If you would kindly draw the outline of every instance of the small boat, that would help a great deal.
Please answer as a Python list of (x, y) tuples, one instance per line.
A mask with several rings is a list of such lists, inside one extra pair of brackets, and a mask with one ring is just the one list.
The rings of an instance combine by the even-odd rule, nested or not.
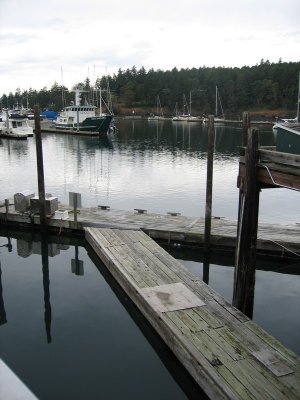
[(114, 115), (104, 113), (100, 110), (100, 114), (96, 114), (97, 107), (93, 105), (88, 104), (87, 102), (83, 105), (81, 105), (81, 101), (80, 94), (84, 91), (80, 90), (75, 90), (75, 104), (72, 104), (69, 106), (64, 107), (63, 111), (59, 114), (54, 122), (54, 128), (58, 130), (79, 131), (77, 132), (87, 133), (92, 132), (100, 134), (107, 134), (110, 130), (111, 123)]
[(186, 99), (185, 95), (183, 95), (183, 110), (182, 114), (178, 114), (177, 104), (176, 102), (175, 109), (175, 115), (172, 119), (172, 121), (176, 121), (174, 122), (181, 121), (188, 121), (188, 120), (190, 117), (190, 113), (188, 105)]
[(33, 128), (29, 124), (28, 116), (16, 113), (11, 113), (10, 114), (8, 110), (4, 110), (0, 116), (0, 131), (1, 137), (11, 138), (18, 139), (22, 139), (22, 138), (26, 139), (33, 136)]
[[(185, 95), (183, 95), (183, 114), (179, 115), (178, 116), (177, 109), (177, 102), (175, 107), (176, 111), (176, 115), (172, 118), (173, 121), (177, 121), (196, 122), (203, 122), (203, 118), (198, 116), (192, 116), (192, 108), (191, 103), (192, 105), (191, 96), (191, 92), (190, 90), (190, 95), (189, 106), (188, 106)], [(184, 111), (187, 110), (187, 113)]]
[(163, 120), (165, 119), (159, 96), (157, 96), (157, 109), (156, 114), (152, 113), (151, 112), (147, 119), (150, 120)]
[(299, 74), (299, 85), (298, 89), (297, 110), (297, 117), (290, 119), (283, 119), (275, 124), (273, 127), (273, 131), (275, 132), (276, 136), (276, 147), (277, 151), (296, 154), (300, 154), (300, 71)]
[[(214, 123), (216, 124), (220, 124), (225, 123), (226, 119), (225, 120), (225, 115), (223, 109), (220, 96), (218, 91), (218, 87), (216, 85), (215, 100), (215, 112)], [(205, 123), (208, 123), (208, 118), (203, 118), (203, 122)], [(221, 114), (220, 116), (219, 114), (218, 107), (220, 104)]]
[(273, 126), (273, 131), (276, 132), (277, 132), (279, 125), (282, 131), (283, 127), (294, 128), (294, 127), (297, 128), (300, 124), (300, 71), (299, 74), (299, 80), (298, 91), (297, 110), (297, 114), (295, 118), (288, 118), (290, 119), (283, 118), (276, 122)]

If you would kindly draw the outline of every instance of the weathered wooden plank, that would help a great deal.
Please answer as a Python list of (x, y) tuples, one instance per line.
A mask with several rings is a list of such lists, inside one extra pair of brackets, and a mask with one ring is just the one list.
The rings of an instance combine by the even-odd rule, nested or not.
[[(129, 236), (124, 232), (106, 232), (101, 236), (89, 228), (86, 235), (95, 250), (112, 274), (158, 333), (207, 394), (212, 398), (233, 399), (298, 399), (300, 394), (299, 359), (295, 355), (284, 352), (284, 347), (277, 349), (276, 343), (269, 343), (266, 332), (254, 328), (255, 324), (244, 318), (235, 310), (230, 310), (230, 305), (213, 291), (191, 274), (186, 272), (185, 268), (180, 269), (180, 263), (160, 249), (157, 244), (153, 244), (140, 233), (136, 235), (132, 231)], [(206, 305), (174, 311), (161, 311), (152, 306), (142, 292), (150, 287), (161, 284), (157, 272), (162, 263), (174, 273), (179, 276), (188, 288), (201, 299), (205, 297), (209, 299)], [(274, 365), (262, 363), (259, 357), (254, 357), (256, 351), (260, 354), (271, 354), (275, 361), (277, 370), (274, 370)], [(285, 370), (291, 373), (285, 376), (275, 376)], [(114, 238), (115, 234), (123, 244), (111, 245), (120, 241)], [(102, 247), (97, 241), (103, 241)], [(170, 274), (164, 272), (164, 278)]]
[(274, 163), (277, 163), (285, 165), (292, 166), (300, 168), (300, 156), (298, 155), (280, 152), (263, 149), (259, 148), (259, 158), (261, 162), (265, 162), (266, 161)]

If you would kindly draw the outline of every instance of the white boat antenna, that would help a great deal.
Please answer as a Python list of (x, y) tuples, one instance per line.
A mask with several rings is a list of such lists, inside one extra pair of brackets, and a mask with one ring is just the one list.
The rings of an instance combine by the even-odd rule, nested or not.
[(65, 97), (64, 89), (63, 74), (63, 69), (61, 65), (61, 70), (62, 86), (62, 107), (64, 108), (66, 104)]
[(75, 91), (74, 89), (75, 95), (75, 106), (80, 106), (81, 104), (81, 98), (80, 96), (81, 90), (77, 89)]

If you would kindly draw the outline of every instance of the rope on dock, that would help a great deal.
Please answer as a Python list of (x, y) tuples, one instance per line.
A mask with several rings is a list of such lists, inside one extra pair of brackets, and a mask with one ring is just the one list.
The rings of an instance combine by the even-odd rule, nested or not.
[(261, 237), (258, 239), (262, 240), (266, 240), (271, 242), (279, 246), (280, 247), (281, 247), (288, 252), (292, 253), (293, 254), (298, 257), (300, 257), (300, 254), (295, 252), (294, 251), (279, 243), (270, 239), (266, 239)]
[(300, 191), (299, 189), (284, 185), (282, 185), (278, 183), (276, 183), (272, 176), (272, 175), (269, 169), (266, 165), (260, 164), (257, 166), (266, 168), (269, 175), (274, 185), (275, 185), (279, 187), (290, 189), (296, 191)]

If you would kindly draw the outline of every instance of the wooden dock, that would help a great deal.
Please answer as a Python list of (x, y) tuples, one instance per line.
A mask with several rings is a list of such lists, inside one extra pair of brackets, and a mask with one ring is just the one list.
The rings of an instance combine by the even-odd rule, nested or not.
[[(181, 215), (175, 212), (171, 212), (164, 214), (152, 213), (136, 210), (120, 210), (112, 209), (106, 206), (100, 206), (80, 209), (76, 221), (71, 207), (59, 203), (59, 209), (68, 212), (68, 219), (64, 220), (53, 216), (47, 217), (47, 223), (50, 228), (62, 234), (75, 230), (83, 232), (84, 228), (89, 226), (125, 229), (141, 229), (154, 239), (170, 244), (174, 243), (184, 245), (203, 247), (205, 221), (204, 217), (190, 217)], [(264, 252), (277, 254), (281, 257), (285, 255), (294, 254), (290, 252), (300, 253), (300, 223), (290, 224), (291, 225), (267, 224), (259, 224), (257, 248), (258, 252)], [(231, 220), (221, 217), (212, 217), (211, 226), (211, 247), (232, 251), (236, 250), (237, 221)], [(40, 219), (38, 215), (31, 215), (27, 212), (21, 213), (15, 211), (14, 202), (10, 199), (7, 213), (4, 201), (0, 202), (0, 225), (30, 228), (39, 228)]]
[(229, 304), (219, 295), (172, 257), (147, 235), (141, 231), (131, 230), (89, 227), (85, 229), (86, 239), (114, 277), (127, 294), (208, 396), (213, 399), (300, 399), (300, 359), (244, 315)]

